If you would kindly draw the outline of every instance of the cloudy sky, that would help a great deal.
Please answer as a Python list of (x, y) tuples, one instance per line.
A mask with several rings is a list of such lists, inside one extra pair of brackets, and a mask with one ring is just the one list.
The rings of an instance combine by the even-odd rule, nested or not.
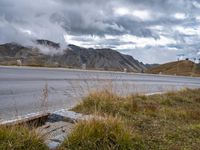
[(46, 39), (65, 44), (69, 43), (84, 47), (103, 48), (111, 48), (123, 53), (132, 55), (135, 58), (146, 63), (162, 63), (178, 59), (176, 55), (185, 54), (185, 57), (193, 58), (194, 57), (200, 58), (200, 0), (0, 0), (0, 43), (13, 42), (17, 42), (23, 44), (28, 43), (30, 40), (38, 38)]

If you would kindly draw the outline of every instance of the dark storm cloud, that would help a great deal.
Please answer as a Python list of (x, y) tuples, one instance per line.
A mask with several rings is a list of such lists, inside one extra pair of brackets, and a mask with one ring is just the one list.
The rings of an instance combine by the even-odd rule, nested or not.
[[(190, 57), (192, 57), (198, 54), (200, 48), (198, 45), (200, 34), (200, 1), (194, 0), (114, 0), (33, 0), (0, 0), (0, 43), (10, 42), (12, 41), (22, 43), (22, 44), (29, 43), (31, 39), (42, 38), (52, 40), (64, 44), (73, 42), (81, 46), (94, 47), (107, 47), (114, 48), (122, 52), (131, 54), (140, 60), (151, 63), (156, 62), (164, 62), (175, 58), (177, 54), (184, 53)], [(162, 56), (157, 56), (158, 52), (162, 52)]]

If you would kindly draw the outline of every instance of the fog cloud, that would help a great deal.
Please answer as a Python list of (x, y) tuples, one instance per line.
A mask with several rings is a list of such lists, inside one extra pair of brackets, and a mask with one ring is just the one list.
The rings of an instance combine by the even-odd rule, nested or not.
[(66, 45), (69, 43), (85, 47), (112, 48), (124, 53), (129, 54), (143, 62), (148, 63), (163, 63), (169, 61), (175, 60), (178, 54), (184, 54), (188, 57), (199, 57), (200, 47), (198, 42), (200, 39), (200, 2), (196, 0), (141, 0), (128, 0), (124, 1), (116, 0), (117, 1), (109, 0), (38, 0), (0, 0), (0, 43), (13, 42), (17, 42), (23, 44), (27, 44), (34, 39), (46, 39), (61, 43), (61, 45)]

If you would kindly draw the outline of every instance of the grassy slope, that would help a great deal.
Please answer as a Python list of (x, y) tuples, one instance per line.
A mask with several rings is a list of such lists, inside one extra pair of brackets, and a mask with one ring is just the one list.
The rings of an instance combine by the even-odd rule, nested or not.
[(193, 63), (194, 62), (184, 60), (183, 61), (179, 61), (167, 63), (162, 65), (156, 66), (158, 67), (151, 68), (145, 72), (149, 73), (158, 74), (161, 72), (163, 74), (173, 75), (177, 74), (175, 75), (191, 76), (200, 76), (200, 66)]
[(137, 141), (139, 149), (174, 149), (178, 150), (185, 149), (199, 149), (200, 145), (200, 89), (190, 90), (191, 89), (186, 89), (175, 93), (171, 92), (162, 95), (142, 96), (135, 96), (121, 97), (106, 91), (93, 93), (83, 99), (83, 102), (76, 106), (73, 110), (77, 112), (88, 114), (99, 114), (103, 116), (114, 116), (122, 119), (127, 126), (131, 129), (131, 133), (137, 135)]

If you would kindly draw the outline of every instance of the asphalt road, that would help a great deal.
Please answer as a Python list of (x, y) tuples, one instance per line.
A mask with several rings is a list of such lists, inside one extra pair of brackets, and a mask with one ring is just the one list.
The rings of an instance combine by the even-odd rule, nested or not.
[(78, 70), (68, 69), (55, 69), (41, 68), (19, 67), (6, 67), (0, 66), (0, 119), (10, 119), (17, 116), (31, 113), (41, 111), (47, 111), (56, 110), (62, 108), (69, 108), (73, 106), (78, 103), (81, 99), (81, 97), (85, 96), (88, 92), (96, 90), (108, 89), (122, 95), (133, 93), (145, 93), (164, 92), (172, 90), (177, 90), (185, 87), (192, 88), (200, 88), (200, 78), (184, 77), (157, 75), (140, 74), (117, 72), (89, 71)]

